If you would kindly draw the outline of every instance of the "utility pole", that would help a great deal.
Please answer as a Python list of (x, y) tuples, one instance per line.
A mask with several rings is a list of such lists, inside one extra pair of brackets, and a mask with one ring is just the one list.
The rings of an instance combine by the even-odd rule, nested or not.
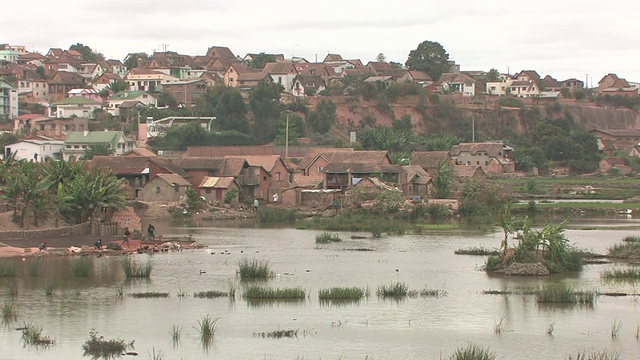
[(510, 75), (510, 66), (506, 66), (507, 68), (507, 74)]
[(286, 121), (285, 140), (285, 158), (288, 158), (289, 137), (289, 118), (291, 110), (285, 110), (286, 114)]
[(472, 143), (475, 143), (475, 119), (473, 115), (472, 118)]
[(585, 80), (585, 84), (584, 88), (587, 89), (589, 88), (589, 83), (588, 85), (589, 78), (589, 74), (585, 74), (586, 78)]
[(160, 48), (161, 46), (163, 50), (163, 52), (166, 52), (167, 48), (168, 48), (169, 44), (160, 44)]

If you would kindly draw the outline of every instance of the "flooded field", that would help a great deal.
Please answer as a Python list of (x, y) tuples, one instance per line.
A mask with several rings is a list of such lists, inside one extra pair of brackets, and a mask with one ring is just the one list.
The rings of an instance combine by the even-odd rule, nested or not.
[[(75, 258), (56, 257), (43, 260), (39, 276), (30, 276), (27, 262), (15, 258), (17, 276), (0, 278), (0, 304), (13, 301), (20, 315), (18, 322), (7, 324), (0, 329), (0, 359), (83, 359), (82, 346), (93, 329), (107, 339), (135, 340), (134, 347), (140, 358), (149, 359), (160, 351), (165, 359), (444, 359), (458, 347), (471, 343), (489, 347), (503, 359), (564, 359), (580, 350), (612, 350), (620, 352), (622, 359), (635, 359), (640, 351), (637, 330), (640, 323), (640, 300), (632, 296), (618, 297), (600, 296), (594, 307), (537, 305), (534, 295), (487, 295), (482, 291), (493, 290), (514, 291), (529, 290), (553, 283), (566, 283), (577, 289), (639, 293), (634, 283), (608, 283), (600, 279), (600, 271), (627, 264), (589, 265), (580, 273), (540, 278), (490, 276), (481, 270), (485, 257), (454, 255), (454, 250), (470, 246), (498, 247), (503, 233), (484, 234), (470, 233), (385, 236), (379, 239), (350, 239), (355, 233), (340, 233), (342, 242), (319, 245), (315, 242), (316, 231), (209, 223), (205, 226), (157, 227), (165, 235), (192, 235), (205, 249), (135, 256), (139, 260), (152, 259), (154, 266), (150, 280), (126, 280), (119, 256), (93, 259), (89, 278), (75, 277), (70, 268)], [(295, 301), (250, 302), (243, 298), (243, 284), (237, 278), (238, 261), (244, 258), (269, 260), (276, 276), (260, 285), (278, 288), (299, 287), (305, 291), (305, 298)], [(580, 247), (603, 253), (611, 245), (628, 235), (640, 235), (640, 230), (567, 230), (567, 236)], [(333, 303), (318, 301), (318, 290), (337, 286), (369, 288), (370, 296), (359, 301)], [(438, 297), (417, 297), (393, 300), (379, 298), (376, 294), (378, 286), (404, 282), (412, 290), (441, 290)], [(41, 326), (45, 335), (55, 339), (55, 345), (47, 348), (23, 345), (19, 328), (25, 320)], [(218, 319), (214, 341), (203, 343), (197, 328), (206, 315)], [(231, 283), (238, 287), (234, 301), (224, 297), (212, 299), (194, 297), (194, 293), (213, 290), (228, 291)], [(276, 330), (297, 330), (296, 337), (273, 338), (259, 336)], [(165, 298), (135, 298), (129, 295), (144, 292), (169, 293)], [(170, 332), (174, 326), (183, 328), (180, 341), (173, 342)], [(617, 336), (612, 336), (612, 327), (621, 323)]]

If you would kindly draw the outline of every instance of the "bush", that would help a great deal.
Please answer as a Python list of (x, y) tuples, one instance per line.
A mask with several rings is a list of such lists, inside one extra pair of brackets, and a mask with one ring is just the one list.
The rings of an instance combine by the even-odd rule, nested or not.
[(262, 207), (258, 209), (258, 221), (265, 223), (290, 222), (296, 221), (297, 216), (297, 211), (280, 208), (272, 207)]

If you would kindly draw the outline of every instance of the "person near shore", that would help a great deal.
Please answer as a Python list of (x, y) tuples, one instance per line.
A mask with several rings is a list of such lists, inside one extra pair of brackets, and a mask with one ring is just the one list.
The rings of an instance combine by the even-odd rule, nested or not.
[(274, 193), (273, 197), (273, 201), (274, 203), (278, 203), (278, 200), (279, 198), (277, 193)]
[(94, 243), (94, 247), (99, 250), (103, 249), (102, 248), (102, 243), (101, 239), (99, 239)]
[(125, 239), (123, 243), (128, 241), (130, 239), (131, 235), (131, 233), (129, 229), (127, 228), (129, 227), (125, 227), (124, 233), (124, 237)]
[(339, 203), (337, 199), (334, 199), (332, 203), (332, 205), (334, 209), (335, 212), (338, 212), (339, 208)]
[(151, 224), (149, 224), (147, 231), (148, 239), (152, 241), (155, 241), (156, 231), (155, 227)]
[(253, 202), (253, 211), (256, 212), (258, 211), (259, 203), (259, 201), (256, 197)]
[(47, 247), (47, 241), (44, 241), (39, 247), (39, 251), (45, 251)]

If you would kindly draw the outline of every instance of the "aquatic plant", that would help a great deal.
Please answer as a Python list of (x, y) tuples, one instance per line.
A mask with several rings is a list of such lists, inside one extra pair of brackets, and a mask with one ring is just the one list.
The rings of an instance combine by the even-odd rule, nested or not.
[(5, 301), (1, 307), (0, 305), (0, 310), (2, 314), (2, 317), (5, 322), (9, 322), (16, 321), (17, 319), (18, 314), (17, 309), (13, 302), (7, 302)]
[(537, 303), (560, 303), (584, 305), (591, 306), (595, 305), (598, 295), (595, 291), (575, 291), (571, 288), (564, 285), (552, 285), (550, 286), (546, 286), (536, 291), (535, 295)]
[(610, 257), (621, 258), (628, 258), (636, 254), (640, 253), (640, 242), (628, 242), (620, 244), (615, 244), (608, 248), (608, 254)]
[(493, 360), (497, 359), (497, 354), (489, 350), (489, 348), (485, 348), (478, 345), (473, 344), (469, 344), (464, 347), (460, 347), (450, 356), (449, 360)]
[(182, 327), (177, 325), (173, 325), (170, 330), (169, 333), (171, 336), (173, 342), (175, 343), (180, 342), (182, 332), (183, 328)]
[(237, 289), (237, 284), (233, 282), (229, 282), (228, 287), (228, 295), (230, 299), (235, 300)]
[(135, 298), (168, 298), (170, 293), (166, 292), (140, 292), (138, 293), (132, 293), (126, 294), (129, 296)]
[(238, 261), (238, 274), (241, 280), (253, 279), (262, 278), (269, 278), (275, 276), (271, 269), (270, 262), (267, 260), (250, 259), (244, 258)]
[(91, 270), (92, 264), (93, 262), (91, 258), (87, 256), (83, 256), (75, 260), (71, 263), (71, 267), (73, 274), (77, 277), (89, 277)]
[(622, 239), (623, 242), (634, 242), (632, 243), (640, 242), (640, 236), (627, 236)]
[(124, 273), (127, 278), (149, 278), (154, 266), (151, 260), (148, 260), (144, 263), (130, 257), (125, 257), (121, 262)]
[(15, 277), (16, 275), (16, 267), (14, 262), (6, 261), (0, 261), (0, 277)]
[(116, 296), (117, 297), (123, 297), (124, 293), (124, 289), (123, 285), (121, 285), (115, 288)]
[(361, 288), (355, 287), (335, 287), (331, 288), (322, 289), (318, 290), (318, 295), (320, 300), (342, 300), (347, 299), (351, 300), (365, 298), (366, 290)]
[(33, 277), (38, 276), (40, 275), (42, 264), (42, 260), (39, 258), (35, 257), (31, 257), (27, 262), (27, 269), (28, 275)]
[(226, 297), (230, 297), (230, 295), (228, 292), (213, 290), (209, 290), (211, 291), (206, 291), (194, 293), (194, 298), (206, 298), (210, 299), (213, 298)]
[(552, 322), (552, 324), (551, 322), (547, 328), (547, 335), (552, 336), (553, 336), (554, 329), (555, 325), (556, 324)]
[(126, 344), (124, 340), (118, 339), (105, 340), (103, 336), (98, 336), (98, 333), (93, 329), (89, 334), (89, 339), (81, 346), (84, 352), (84, 356), (90, 356), (95, 359), (101, 358), (105, 359), (109, 359), (118, 357), (126, 351)]
[(9, 282), (7, 285), (7, 289), (10, 297), (17, 297), (18, 293), (18, 288), (16, 283), (14, 282)]
[(315, 238), (316, 242), (316, 243), (325, 244), (331, 242), (338, 242), (342, 241), (342, 238), (337, 235), (332, 234), (327, 232), (322, 232), (324, 233), (317, 234)]
[(386, 233), (401, 235), (406, 233), (407, 229), (411, 225), (409, 222), (372, 214), (366, 211), (358, 210), (354, 211), (344, 212), (334, 217), (329, 218), (323, 217), (315, 217), (303, 220), (296, 223), (296, 228), (301, 229), (316, 229), (330, 231), (366, 231), (371, 232), (375, 235)]
[(296, 209), (290, 210), (284, 208), (274, 207), (259, 207), (257, 214), (258, 220), (263, 223), (294, 222), (297, 217), (297, 213)]
[(221, 317), (213, 318), (208, 314), (198, 321), (198, 326), (193, 328), (200, 332), (201, 339), (206, 345), (214, 337), (217, 330), (217, 323), (220, 318)]
[(298, 331), (298, 329), (289, 329), (287, 330), (276, 330), (268, 332), (254, 332), (253, 335), (254, 337), (269, 338), (292, 338), (297, 337)]
[(601, 278), (608, 280), (626, 280), (635, 281), (640, 280), (640, 268), (636, 267), (631, 268), (621, 269), (604, 270), (601, 274)]
[(611, 338), (617, 338), (619, 335), (620, 330), (622, 326), (622, 322), (617, 320), (615, 318), (611, 325)]
[(503, 317), (502, 317), (499, 322), (495, 323), (494, 326), (494, 333), (499, 334), (501, 334), (504, 330), (504, 322), (505, 318)]
[(494, 271), (500, 268), (502, 264), (502, 260), (500, 256), (489, 256), (486, 261), (485, 263), (485, 267), (486, 271), (490, 271), (488, 272)]
[(306, 296), (305, 291), (301, 288), (274, 288), (263, 286), (255, 285), (251, 285), (244, 288), (243, 296), (247, 299), (304, 299)]
[(376, 293), (379, 297), (393, 297), (397, 298), (404, 297), (408, 296), (409, 289), (407, 284), (400, 282), (396, 282), (386, 286), (386, 284), (378, 286)]
[(483, 246), (479, 246), (477, 247), (473, 247), (461, 248), (457, 250), (454, 251), (454, 254), (459, 255), (482, 255), (484, 256), (491, 255), (495, 256), (500, 254), (500, 251), (497, 249), (490, 249)]
[(601, 351), (593, 351), (589, 352), (585, 351), (579, 352), (575, 355), (569, 355), (566, 360), (616, 360), (620, 359), (619, 352), (614, 352), (607, 350), (603, 350)]
[(420, 290), (410, 290), (407, 292), (407, 296), (412, 298), (421, 297), (425, 298), (434, 297), (436, 298), (443, 297), (447, 296), (447, 292), (445, 290), (433, 289), (424, 289)]
[(55, 287), (53, 283), (48, 283), (45, 287), (45, 296), (47, 297), (51, 297), (53, 296)]
[(164, 354), (160, 351), (156, 352), (156, 350), (154, 346), (151, 353), (149, 353), (149, 358), (152, 360), (164, 360)]
[(54, 340), (42, 335), (43, 328), (35, 324), (30, 322), (31, 323), (24, 323), (23, 327), (21, 327), (22, 333), (22, 339), (26, 345), (43, 346), (49, 346), (54, 344)]

